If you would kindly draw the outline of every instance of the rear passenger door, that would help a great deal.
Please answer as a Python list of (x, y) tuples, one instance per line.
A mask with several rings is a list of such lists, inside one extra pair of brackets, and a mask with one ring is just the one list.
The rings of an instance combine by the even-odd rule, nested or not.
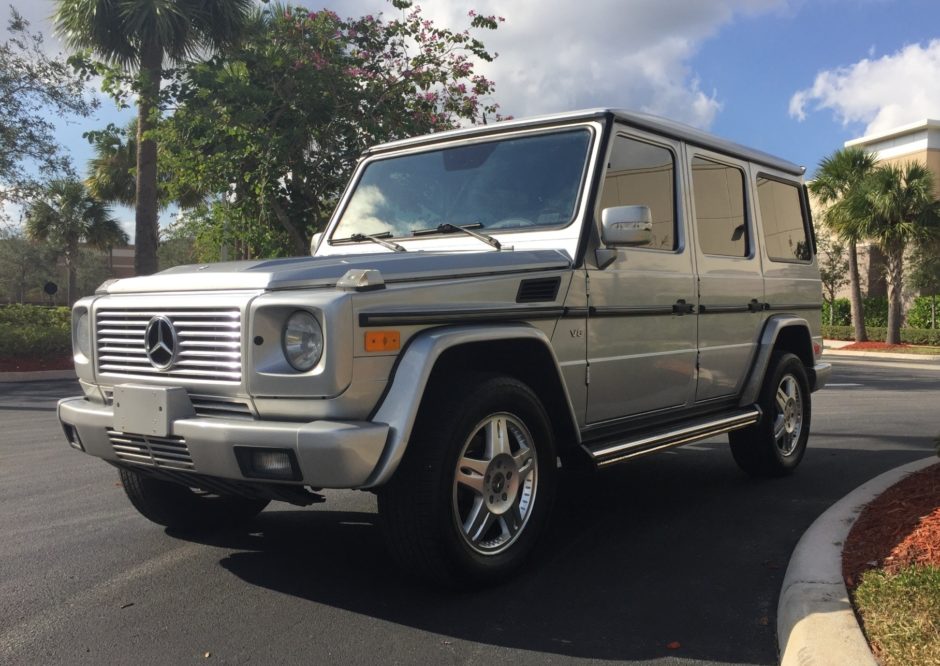
[(748, 163), (689, 146), (688, 163), (693, 232), (698, 284), (698, 375), (694, 402), (701, 403), (731, 398), (739, 392), (756, 349), (758, 337), (764, 322), (764, 287), (749, 192)]

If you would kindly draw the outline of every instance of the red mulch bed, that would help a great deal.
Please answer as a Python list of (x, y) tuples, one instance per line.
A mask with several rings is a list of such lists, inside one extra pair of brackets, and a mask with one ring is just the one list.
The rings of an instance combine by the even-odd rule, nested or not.
[(18, 358), (0, 357), (0, 372), (27, 372), (45, 370), (66, 370), (74, 367), (73, 359), (71, 355), (37, 358)]
[(909, 349), (911, 345), (903, 344), (894, 345), (883, 342), (868, 341), (866, 342), (855, 342), (849, 345), (840, 348), (840, 350), (871, 351), (903, 352)]
[(909, 476), (887, 490), (865, 508), (851, 530), (843, 549), (843, 575), (850, 590), (858, 586), (863, 572), (879, 567), (889, 573), (916, 564), (940, 567), (940, 462)]

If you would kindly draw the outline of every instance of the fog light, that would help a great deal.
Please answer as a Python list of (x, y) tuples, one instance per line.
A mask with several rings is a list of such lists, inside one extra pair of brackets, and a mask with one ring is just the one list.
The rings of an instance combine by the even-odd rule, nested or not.
[(284, 449), (237, 447), (235, 451), (241, 472), (245, 477), (282, 480), (301, 480), (301, 474), (293, 451)]

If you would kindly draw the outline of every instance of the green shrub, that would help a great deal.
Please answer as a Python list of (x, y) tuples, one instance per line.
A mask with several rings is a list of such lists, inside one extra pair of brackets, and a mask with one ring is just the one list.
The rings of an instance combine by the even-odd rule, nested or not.
[(888, 302), (887, 298), (878, 297), (874, 298), (863, 298), (863, 304), (865, 324), (866, 328), (877, 327), (886, 327), (888, 315)]
[(822, 311), (822, 322), (825, 324), (830, 324), (830, 312), (834, 309), (834, 316), (831, 324), (835, 326), (847, 326), (851, 325), (851, 311), (849, 299), (843, 298), (837, 298), (832, 305), (827, 302), (823, 302)]
[(69, 355), (71, 349), (71, 316), (68, 308), (61, 307), (57, 308), (25, 305), (0, 306), (0, 358), (10, 358), (22, 356), (36, 357)]
[(929, 296), (923, 296), (915, 299), (913, 303), (907, 312), (906, 319), (907, 325), (914, 328), (932, 328), (931, 302), (933, 297), (936, 309), (937, 325), (940, 326), (940, 296), (931, 297)]

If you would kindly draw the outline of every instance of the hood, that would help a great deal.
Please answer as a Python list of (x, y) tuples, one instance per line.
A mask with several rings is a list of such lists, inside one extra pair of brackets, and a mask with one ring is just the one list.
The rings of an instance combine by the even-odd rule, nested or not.
[(526, 271), (561, 270), (571, 266), (570, 256), (559, 250), (523, 250), (518, 251), (374, 253), (355, 255), (342, 255), (204, 264), (175, 267), (150, 276), (121, 279), (110, 284), (102, 291), (108, 294), (232, 290), (264, 290), (331, 287), (351, 269), (372, 269), (380, 271), (386, 283), (443, 278), (455, 278)]

